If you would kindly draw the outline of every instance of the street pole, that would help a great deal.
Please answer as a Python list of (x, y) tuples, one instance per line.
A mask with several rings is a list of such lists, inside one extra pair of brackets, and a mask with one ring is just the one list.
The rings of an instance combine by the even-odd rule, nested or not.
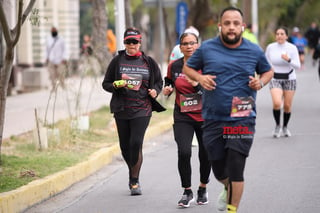
[(0, 25), (0, 70), (2, 68), (3, 64), (3, 52), (2, 37), (2, 28)]
[(118, 51), (124, 49), (123, 38), (124, 33), (126, 24), (125, 23), (125, 15), (124, 4), (124, 0), (115, 0), (115, 22), (116, 28), (115, 26), (116, 38), (117, 49)]
[(164, 48), (165, 38), (163, 18), (163, 5), (162, 0), (158, 0), (158, 4), (159, 22), (160, 39), (159, 56), (159, 61), (162, 72), (163, 72), (163, 62)]
[(258, 38), (259, 31), (258, 16), (258, 0), (251, 0), (252, 5), (251, 9), (252, 15), (252, 28), (254, 35), (255, 33), (256, 38)]
[(230, 0), (230, 2), (231, 6), (236, 7), (238, 2), (238, 0)]

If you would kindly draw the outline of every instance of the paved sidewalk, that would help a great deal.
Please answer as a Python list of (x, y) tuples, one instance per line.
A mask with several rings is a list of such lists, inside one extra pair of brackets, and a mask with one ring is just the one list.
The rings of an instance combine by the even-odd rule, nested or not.
[[(57, 92), (55, 109), (53, 112), (54, 96), (52, 96), (47, 113), (47, 121), (51, 124), (53, 120), (56, 121), (67, 118), (70, 116), (75, 116), (77, 111), (80, 113), (86, 113), (97, 109), (105, 105), (109, 105), (109, 101), (111, 97), (111, 94), (104, 91), (101, 85), (103, 78), (102, 76), (95, 79), (88, 77), (81, 79), (78, 77), (72, 77), (67, 79), (67, 89), (63, 91), (60, 87)], [(18, 135), (34, 129), (35, 127), (35, 108), (40, 119), (44, 120), (47, 105), (50, 95), (50, 90), (46, 89), (28, 93), (7, 97), (3, 138), (8, 138), (14, 135)], [(78, 109), (76, 106), (78, 93), (79, 95), (79, 105)]]

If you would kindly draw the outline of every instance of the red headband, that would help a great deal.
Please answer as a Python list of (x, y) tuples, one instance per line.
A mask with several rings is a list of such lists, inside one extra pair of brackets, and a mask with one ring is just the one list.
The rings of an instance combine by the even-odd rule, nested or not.
[(130, 36), (126, 36), (124, 39), (124, 40), (131, 39), (141, 40), (141, 35), (128, 35)]

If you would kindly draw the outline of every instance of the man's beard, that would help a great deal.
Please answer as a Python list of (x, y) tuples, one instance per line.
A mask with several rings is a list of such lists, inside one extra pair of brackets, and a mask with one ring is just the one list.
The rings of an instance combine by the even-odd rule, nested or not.
[(241, 33), (240, 35), (236, 35), (235, 38), (231, 39), (229, 39), (227, 34), (222, 34), (222, 40), (227, 44), (231, 45), (235, 44), (239, 42), (241, 38)]

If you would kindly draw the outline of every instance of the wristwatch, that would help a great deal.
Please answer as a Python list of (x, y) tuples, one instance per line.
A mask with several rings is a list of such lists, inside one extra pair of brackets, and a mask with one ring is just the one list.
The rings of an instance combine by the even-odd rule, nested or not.
[(260, 80), (260, 85), (262, 89), (264, 86), (264, 84), (262, 80)]

